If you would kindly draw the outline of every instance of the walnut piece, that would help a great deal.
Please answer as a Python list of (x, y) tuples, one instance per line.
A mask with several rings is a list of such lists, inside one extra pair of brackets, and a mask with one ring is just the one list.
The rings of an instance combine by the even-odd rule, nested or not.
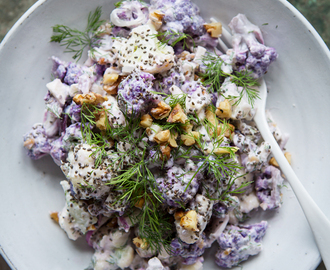
[(178, 136), (178, 134), (176, 133), (170, 133), (170, 138), (168, 142), (171, 147), (176, 148), (178, 147), (176, 140)]
[(196, 139), (198, 139), (200, 135), (200, 133), (195, 131), (192, 131), (187, 134), (182, 134), (181, 136), (181, 140), (182, 140), (184, 145), (189, 146), (190, 146), (196, 143)]
[(192, 231), (199, 231), (197, 227), (197, 214), (195, 210), (190, 210), (181, 218), (180, 222), (180, 226), (184, 228), (185, 229)]
[(168, 117), (167, 122), (172, 123), (177, 123), (179, 122), (184, 124), (187, 120), (188, 118), (184, 111), (180, 105), (179, 102), (173, 109), (169, 116), (169, 119)]
[[(229, 150), (229, 149), (221, 147), (214, 149), (213, 153), (217, 155), (226, 154), (232, 153)], [(238, 150), (238, 148), (236, 147), (230, 147), (233, 152), (237, 152)]]
[(161, 145), (160, 148), (161, 153), (160, 158), (162, 161), (166, 161), (170, 159), (170, 157), (171, 147), (167, 145)]
[(156, 10), (150, 13), (149, 14), (149, 18), (151, 22), (155, 27), (156, 31), (157, 30), (162, 26), (162, 20), (165, 15), (165, 14), (158, 10)]
[(103, 102), (108, 100), (108, 98), (97, 93), (89, 92), (91, 93), (83, 94), (78, 94), (73, 97), (73, 101), (78, 105), (82, 105), (83, 103), (88, 104), (97, 105), (103, 103)]
[(157, 106), (156, 108), (152, 108), (150, 112), (152, 116), (156, 119), (160, 119), (159, 120), (163, 119), (169, 115), (171, 111), (171, 107), (169, 105), (162, 101), (160, 101)]
[(168, 130), (163, 130), (165, 131), (161, 131), (157, 133), (154, 137), (154, 139), (158, 144), (162, 144), (167, 142), (170, 138), (170, 131)]
[(219, 105), (216, 110), (216, 114), (219, 118), (223, 118), (228, 119), (230, 118), (232, 114), (232, 110), (231, 105), (227, 99), (225, 99), (225, 100), (219, 103)]
[(144, 128), (147, 128), (152, 126), (153, 121), (152, 117), (148, 114), (146, 114), (141, 117), (140, 126)]
[(204, 28), (206, 29), (207, 33), (209, 33), (211, 37), (216, 38), (218, 38), (222, 33), (222, 24), (219, 22), (214, 22), (212, 23), (204, 24)]
[(33, 138), (30, 138), (28, 139), (25, 141), (24, 140), (24, 144), (23, 144), (25, 148), (30, 149), (28, 150), (32, 149), (33, 145), (34, 147), (35, 141)]
[[(273, 157), (272, 157), (269, 162), (269, 164), (278, 168), (280, 167), (275, 158)], [(284, 155), (288, 161), (291, 166), (292, 156), (291, 158), (291, 153), (287, 152), (285, 152)]]
[(185, 211), (182, 209), (177, 210), (174, 214), (174, 216), (175, 220), (179, 220), (185, 215)]
[(142, 209), (143, 206), (145, 202), (145, 199), (144, 198), (140, 198), (135, 204), (134, 206), (140, 209)]
[(146, 240), (139, 238), (141, 237), (136, 237), (134, 238), (133, 239), (133, 244), (137, 247), (145, 250), (146, 249), (147, 249), (149, 245), (148, 244), (146, 241)]
[(60, 223), (59, 222), (58, 212), (51, 212), (50, 215), (51, 220), (52, 218), (56, 223)]

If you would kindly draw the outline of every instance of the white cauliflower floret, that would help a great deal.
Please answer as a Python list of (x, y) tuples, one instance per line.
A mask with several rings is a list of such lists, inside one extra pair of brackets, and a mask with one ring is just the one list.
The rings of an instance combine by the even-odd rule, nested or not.
[(225, 98), (229, 99), (230, 98), (229, 102), (232, 106), (232, 110), (231, 119), (236, 120), (244, 119), (251, 120), (253, 117), (255, 112), (254, 111), (248, 101), (248, 99), (245, 93), (244, 93), (242, 98), (240, 102), (238, 104), (234, 105), (238, 100), (243, 89), (242, 87), (239, 87), (235, 84), (231, 82), (230, 77), (229, 77), (227, 78), (226, 78), (220, 89), (221, 93), (217, 101), (216, 107), (219, 107), (220, 102), (222, 102)]
[(148, 262), (148, 266), (146, 270), (166, 270), (167, 268), (168, 267), (164, 267), (161, 262), (157, 257), (153, 257), (155, 258), (151, 258)]
[[(186, 221), (182, 222), (185, 217), (184, 215), (181, 219), (177, 219), (175, 222), (176, 227), (179, 238), (184, 242), (188, 244), (193, 244), (199, 239), (207, 224), (212, 215), (213, 202), (204, 196), (199, 194), (197, 194), (194, 201), (190, 205), (190, 209), (193, 209), (188, 212), (192, 211), (197, 214), (197, 220), (196, 224), (191, 224), (189, 227), (185, 225)], [(192, 215), (191, 222), (195, 222)], [(195, 227), (196, 225), (197, 229), (190, 229)]]
[(142, 25), (133, 29), (127, 39), (123, 38), (119, 38), (114, 41), (112, 49), (113, 52), (118, 54), (119, 64), (122, 68), (122, 74), (129, 74), (136, 68), (149, 73), (160, 73), (168, 70), (174, 65), (174, 51), (172, 47), (167, 45), (162, 45), (155, 35), (158, 32), (147, 25)]
[(69, 97), (70, 87), (66, 84), (62, 83), (60, 79), (56, 78), (58, 79), (55, 79), (51, 82), (47, 83), (46, 86), (49, 91), (54, 98), (62, 105), (60, 106), (64, 106), (65, 103), (67, 98)]
[(72, 183), (72, 187), (76, 197), (79, 197), (83, 199), (98, 198), (109, 192), (110, 186), (105, 183), (110, 180), (115, 173), (116, 169), (116, 165), (113, 161), (118, 157), (116, 154), (109, 151), (107, 157), (97, 168), (95, 163), (96, 157), (92, 154), (94, 150), (92, 145), (84, 144), (79, 144), (68, 153), (67, 162), (62, 165), (61, 168), (68, 180)]
[(70, 184), (66, 181), (61, 181), (60, 185), (61, 184), (66, 196), (66, 204), (62, 211), (58, 213), (59, 223), (60, 227), (66, 232), (68, 236), (71, 240), (75, 240), (87, 232), (89, 226), (93, 225), (97, 222), (97, 218), (90, 215), (90, 214), (85, 208), (84, 202), (79, 201), (72, 197), (70, 190)]
[(119, 230), (115, 230), (106, 235), (103, 235), (101, 239), (96, 244), (95, 242), (93, 246), (96, 250), (93, 256), (94, 270), (112, 270), (120, 268), (123, 269), (127, 267), (132, 263), (134, 256), (134, 251), (132, 247), (128, 244), (127, 244), (130, 233), (127, 233)]
[(111, 127), (116, 127), (121, 126), (121, 127), (126, 125), (125, 117), (124, 115), (119, 108), (118, 105), (117, 99), (113, 96), (107, 95), (108, 100), (102, 103), (102, 107), (103, 107), (106, 109), (107, 115), (108, 120)]

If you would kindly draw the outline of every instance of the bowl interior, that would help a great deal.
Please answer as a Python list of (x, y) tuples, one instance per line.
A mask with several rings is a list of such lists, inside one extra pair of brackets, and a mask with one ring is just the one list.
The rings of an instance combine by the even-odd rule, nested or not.
[[(82, 239), (75, 242), (68, 239), (65, 234), (49, 217), (49, 211), (59, 211), (64, 206), (64, 196), (59, 182), (65, 178), (60, 170), (49, 157), (36, 161), (30, 160), (25, 154), (22, 144), (22, 136), (34, 123), (42, 121), (44, 107), (43, 98), (46, 92), (45, 84), (51, 80), (51, 65), (50, 56), (55, 55), (67, 61), (71, 61), (70, 54), (63, 54), (63, 47), (49, 42), (52, 33), (51, 26), (59, 23), (80, 29), (84, 29), (88, 13), (101, 5), (104, 18), (108, 18), (113, 6), (114, 1), (97, 0), (91, 1), (71, 0), (49, 0), (38, 2), (30, 11), (29, 16), (19, 22), (5, 39), (0, 49), (1, 99), (2, 117), (1, 144), (2, 154), (0, 158), (2, 166), (1, 189), (2, 206), (0, 212), (2, 218), (0, 240), (2, 252), (14, 269), (62, 269), (81, 270), (88, 266), (93, 252)], [(330, 162), (330, 144), (325, 143), (329, 128), (323, 119), (330, 114), (330, 90), (328, 92), (330, 63), (329, 51), (310, 24), (286, 1), (262, 0), (230, 0), (194, 0), (200, 7), (202, 16), (207, 20), (212, 16), (226, 25), (237, 13), (244, 13), (254, 23), (260, 26), (263, 32), (266, 44), (276, 48), (279, 54), (278, 60), (273, 64), (265, 78), (269, 89), (268, 106), (282, 131), (291, 134), (287, 148), (293, 155), (293, 167), (301, 181), (326, 215), (330, 218), (329, 199), (326, 191), (330, 190), (330, 183), (322, 172)], [(255, 214), (253, 221), (269, 220), (270, 226), (264, 240), (264, 251), (243, 264), (245, 270), (284, 269), (314, 269), (319, 262), (320, 258), (307, 222), (291, 189), (288, 184), (284, 190), (283, 207), (273, 212), (267, 213), (260, 210)], [(214, 250), (205, 255), (205, 269), (218, 269), (213, 262)]]

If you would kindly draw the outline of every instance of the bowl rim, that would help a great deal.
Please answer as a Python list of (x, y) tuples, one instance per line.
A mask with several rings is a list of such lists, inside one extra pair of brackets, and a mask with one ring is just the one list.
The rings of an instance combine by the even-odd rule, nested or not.
[[(330, 61), (330, 50), (323, 40), (320, 35), (307, 19), (290, 3), (286, 0), (276, 0), (289, 9), (297, 19), (301, 21), (303, 24), (313, 36), (319, 44), (323, 51)], [(3, 39), (0, 44), (0, 52), (12, 35), (14, 35), (18, 27), (34, 12), (47, 1), (53, 1), (51, 0), (38, 0), (21, 16), (7, 33)], [(6, 262), (12, 269), (19, 270), (14, 264), (11, 260), (6, 254), (4, 247), (2, 247), (0, 242), (0, 254)], [(314, 270), (320, 263), (322, 259), (320, 254), (314, 263), (310, 269), (310, 270)]]

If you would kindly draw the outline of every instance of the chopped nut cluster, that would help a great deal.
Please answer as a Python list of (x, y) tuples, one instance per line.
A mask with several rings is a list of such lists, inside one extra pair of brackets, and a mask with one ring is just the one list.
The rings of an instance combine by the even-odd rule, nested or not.
[(185, 229), (192, 231), (196, 231), (195, 232), (199, 231), (197, 227), (197, 212), (194, 210), (189, 210), (180, 220), (180, 226), (184, 228)]
[(158, 10), (156, 10), (154, 11), (149, 14), (149, 18), (151, 22), (155, 27), (156, 31), (157, 30), (162, 26), (162, 20), (165, 15), (164, 13)]
[(218, 117), (221, 118), (229, 119), (230, 118), (232, 114), (232, 110), (231, 105), (227, 99), (223, 100), (225, 101), (220, 102), (218, 108), (217, 106), (216, 112), (215, 112)]
[(179, 123), (179, 122), (184, 124), (188, 119), (187, 115), (185, 113), (180, 104), (177, 104), (173, 109), (169, 116), (169, 119), (168, 117), (167, 122), (172, 123)]
[(111, 95), (115, 95), (117, 94), (118, 86), (120, 83), (122, 79), (122, 77), (119, 77), (119, 75), (115, 73), (111, 73), (113, 74), (104, 74), (103, 79), (103, 90), (107, 92), (107, 93)]
[(159, 102), (156, 108), (152, 108), (150, 112), (152, 116), (156, 119), (160, 120), (163, 119), (169, 115), (171, 111), (171, 107), (167, 104), (165, 102), (161, 101), (162, 102)]
[(73, 101), (78, 105), (82, 105), (83, 103), (87, 104), (98, 105), (103, 103), (103, 102), (108, 100), (108, 98), (97, 93), (89, 92), (91, 93), (83, 94), (78, 94), (73, 97)]
[(136, 237), (134, 238), (133, 239), (133, 244), (137, 247), (145, 250), (146, 249), (149, 247), (148, 243), (143, 239), (139, 238), (141, 237)]

